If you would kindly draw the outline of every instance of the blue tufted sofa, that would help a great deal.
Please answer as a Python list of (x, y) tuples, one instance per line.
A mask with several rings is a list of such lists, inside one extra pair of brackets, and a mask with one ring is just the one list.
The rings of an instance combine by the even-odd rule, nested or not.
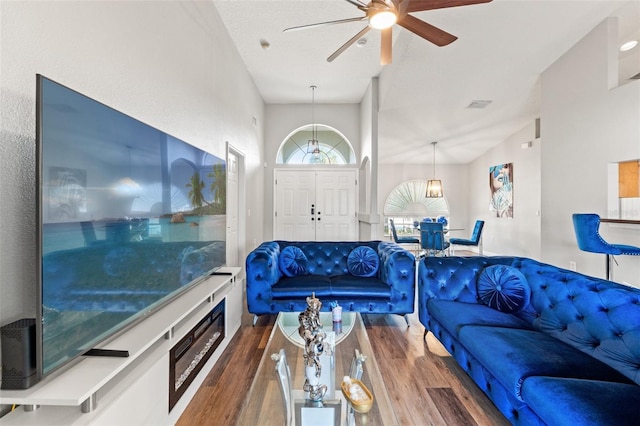
[[(303, 242), (269, 241), (261, 244), (248, 255), (246, 261), (248, 311), (254, 315), (254, 325), (258, 315), (273, 314), (283, 311), (303, 311), (306, 306), (306, 299), (313, 291), (323, 304), (322, 310), (329, 310), (330, 302), (337, 301), (345, 311), (355, 311), (363, 313), (388, 313), (405, 315), (414, 312), (415, 288), (415, 256), (395, 243), (378, 241), (356, 242)], [(362, 246), (371, 248), (375, 254), (379, 265), (373, 276), (366, 277), (351, 275), (347, 261), (353, 250)], [(306, 271), (297, 276), (290, 277), (284, 274), (279, 264), (281, 253), (290, 246), (298, 248), (306, 255)]]
[[(531, 259), (515, 257), (426, 257), (418, 265), (418, 287), (419, 317), (427, 332), (431, 331), (512, 424), (533, 425), (640, 425), (640, 290), (541, 263)], [(477, 290), (478, 283), (486, 277), (485, 269), (492, 265), (505, 265), (515, 268), (514, 274), (522, 274), (530, 290), (521, 310), (509, 313), (487, 306)]]

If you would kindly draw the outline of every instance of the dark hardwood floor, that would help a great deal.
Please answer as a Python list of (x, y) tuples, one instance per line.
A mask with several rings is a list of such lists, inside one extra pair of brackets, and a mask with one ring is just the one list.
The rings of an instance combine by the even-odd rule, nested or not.
[[(431, 334), (423, 339), (424, 329), (415, 313), (410, 316), (410, 328), (406, 324), (404, 318), (397, 315), (371, 314), (363, 315), (364, 322), (392, 403), (399, 425), (507, 425), (508, 423), (491, 402), (465, 373)], [(177, 423), (181, 426), (202, 425), (236, 425), (243, 402), (261, 358), (275, 321), (275, 316), (261, 316), (256, 326), (252, 327), (252, 316), (246, 312), (246, 304), (241, 327)]]

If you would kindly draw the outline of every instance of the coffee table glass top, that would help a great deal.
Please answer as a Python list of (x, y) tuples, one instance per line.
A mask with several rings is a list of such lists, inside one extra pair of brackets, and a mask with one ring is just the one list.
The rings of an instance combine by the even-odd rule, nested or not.
[[(320, 321), (323, 325), (323, 331), (333, 331), (336, 333), (335, 338), (335, 344), (337, 345), (349, 335), (353, 328), (356, 320), (356, 312), (346, 312), (342, 317), (342, 322), (334, 325), (332, 321), (332, 316), (331, 312), (320, 312)], [(306, 345), (299, 333), (299, 322), (298, 317), (299, 313), (295, 312), (283, 312), (276, 318), (276, 324), (287, 339), (296, 345), (302, 348)]]
[[(324, 331), (336, 331), (335, 359), (334, 363), (336, 389), (334, 398), (342, 400), (341, 415), (341, 423), (345, 425), (392, 425), (397, 424), (396, 418), (363, 322), (359, 313), (343, 312), (342, 334), (339, 327), (334, 328), (330, 313), (321, 312), (321, 320)], [(291, 374), (293, 402), (300, 401), (304, 394), (302, 390), (304, 382), (303, 344), (297, 333), (297, 324), (298, 313), (279, 313), (263, 354), (260, 363), (246, 398), (238, 421), (238, 425), (285, 425), (285, 418), (282, 394), (280, 390), (275, 369), (276, 364), (270, 356), (284, 349)], [(373, 408), (367, 413), (358, 413), (351, 410), (340, 389), (343, 376), (348, 375), (356, 349), (367, 358), (365, 362), (361, 380), (374, 396)]]

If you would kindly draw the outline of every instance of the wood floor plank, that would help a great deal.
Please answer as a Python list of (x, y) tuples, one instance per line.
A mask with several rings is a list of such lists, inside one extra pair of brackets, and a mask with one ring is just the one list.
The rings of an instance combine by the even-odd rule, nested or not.
[(427, 388), (427, 391), (434, 402), (438, 410), (441, 414), (444, 420), (445, 424), (452, 425), (478, 425), (458, 398), (451, 388)]
[[(400, 315), (363, 314), (363, 320), (398, 422), (402, 425), (509, 425), (506, 420), (497, 409), (437, 341), (423, 338), (424, 330), (415, 313), (409, 316), (410, 328)], [(261, 316), (254, 328), (252, 324), (252, 315), (248, 314), (245, 307), (241, 328), (213, 368), (177, 423), (178, 426), (217, 425), (238, 424), (239, 413), (244, 403), (244, 397), (250, 386), (275, 322), (275, 316)], [(290, 364), (295, 370), (296, 361), (290, 360)]]

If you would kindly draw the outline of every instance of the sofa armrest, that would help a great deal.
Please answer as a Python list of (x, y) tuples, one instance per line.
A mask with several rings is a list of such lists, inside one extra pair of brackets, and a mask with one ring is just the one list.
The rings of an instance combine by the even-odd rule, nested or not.
[(280, 253), (280, 248), (278, 242), (270, 241), (261, 244), (248, 255), (246, 259), (246, 288), (248, 309), (250, 313), (258, 314), (263, 312), (263, 308), (262, 304), (269, 302), (272, 298), (271, 287), (278, 282), (282, 275), (278, 266), (278, 257)]
[[(379, 243), (378, 248), (378, 253), (380, 260), (379, 278), (392, 288), (391, 301), (393, 303), (409, 300), (412, 306), (415, 296), (415, 256), (409, 251), (394, 243), (384, 241)], [(414, 312), (412, 307), (410, 312)]]
[(434, 298), (442, 300), (449, 300), (468, 303), (479, 303), (476, 288), (478, 276), (485, 267), (497, 264), (511, 265), (516, 257), (484, 257), (480, 256), (468, 257), (431, 257), (427, 256), (420, 261), (418, 267), (418, 312), (421, 323), (428, 329), (430, 317), (427, 306), (428, 299)]

